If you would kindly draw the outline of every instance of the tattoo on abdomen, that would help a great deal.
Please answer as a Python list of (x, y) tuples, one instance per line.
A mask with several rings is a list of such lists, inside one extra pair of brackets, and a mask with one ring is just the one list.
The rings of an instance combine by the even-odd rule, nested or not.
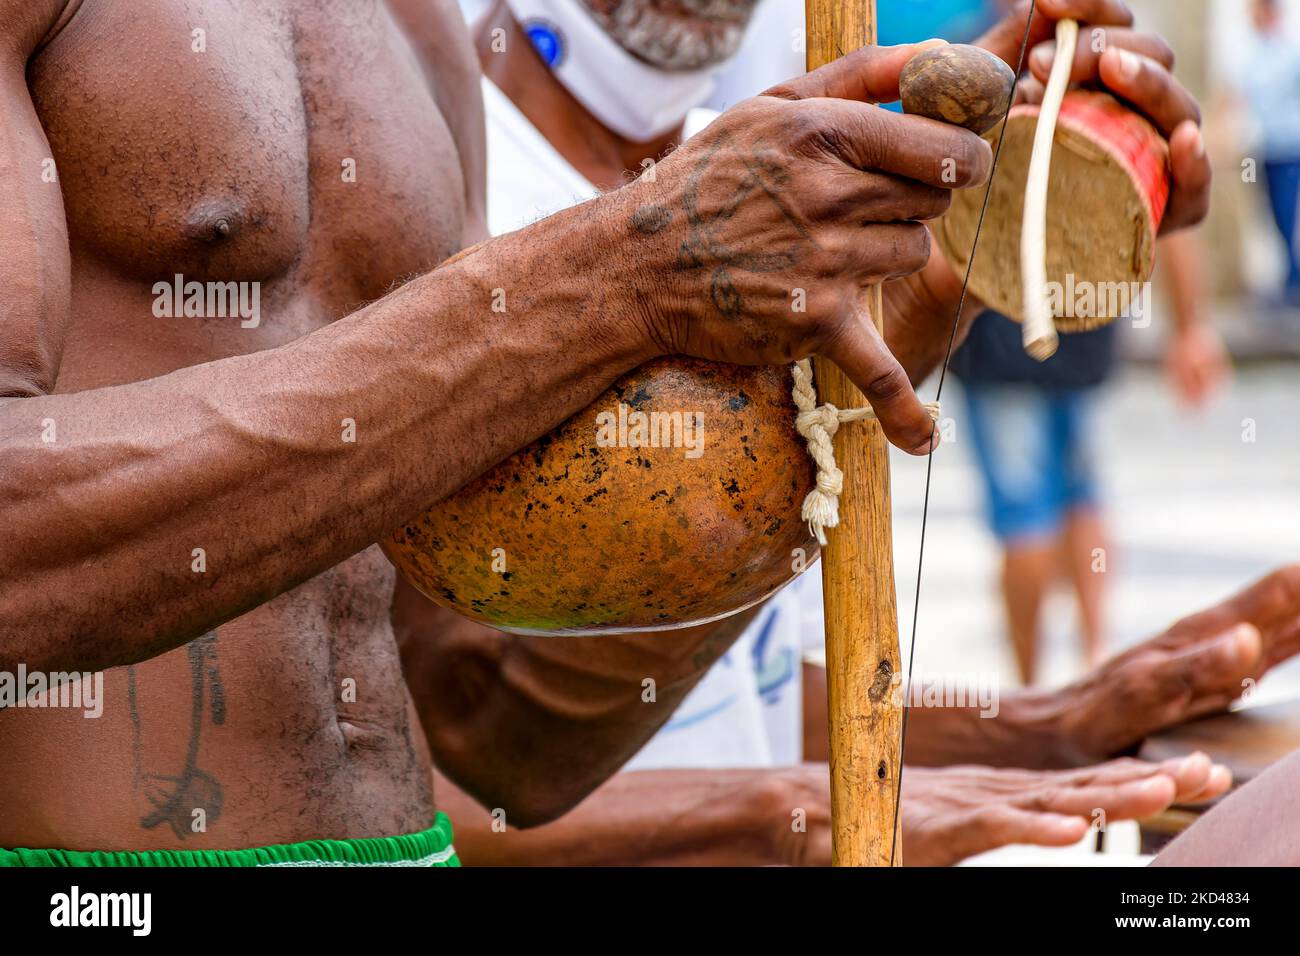
[[(745, 150), (737, 146), (728, 133), (719, 134), (693, 168), (683, 192), (682, 210), (688, 226), (688, 235), (678, 249), (677, 266), (681, 271), (700, 270), (708, 271), (710, 300), (725, 317), (738, 320), (745, 311), (745, 302), (732, 277), (733, 271), (772, 273), (791, 268), (814, 239), (777, 193), (790, 182), (791, 172), (761, 140)], [(726, 230), (742, 206), (765, 201), (773, 204), (797, 237), (783, 248), (745, 251), (730, 244)], [(701, 210), (701, 188), (719, 157), (738, 158), (747, 171), (737, 184), (731, 196), (725, 198), (714, 212)], [(644, 204), (634, 212), (631, 226), (643, 235), (655, 235), (672, 222), (674, 213), (660, 204)]]
[(184, 840), (195, 832), (199, 832), (218, 819), (222, 809), (223, 791), (216, 777), (198, 767), (198, 755), (207, 710), (213, 726), (223, 725), (225, 718), (225, 696), (220, 674), (216, 640), (218, 632), (212, 631), (185, 646), (191, 674), (191, 725), (183, 763), (177, 773), (145, 772), (143, 764), (142, 726), (137, 701), (136, 673), (134, 667), (128, 667), (128, 702), (133, 731), (134, 788), (142, 793), (152, 809), (140, 819), (140, 825), (148, 830), (166, 823), (178, 839)]

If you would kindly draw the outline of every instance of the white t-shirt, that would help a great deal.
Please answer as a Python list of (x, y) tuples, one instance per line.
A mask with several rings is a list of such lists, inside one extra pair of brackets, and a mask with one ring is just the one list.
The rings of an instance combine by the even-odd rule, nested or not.
[[(703, 677), (656, 736), (628, 763), (627, 769), (754, 767), (790, 765), (800, 761), (802, 750), (802, 661), (806, 650), (818, 650), (822, 647), (820, 572), (805, 573), (771, 599), (729, 651)], [(493, 236), (508, 232), (598, 195), (599, 190), (566, 160), (495, 85), (484, 77), (487, 141), (488, 224)], [(705, 127), (718, 113), (701, 109), (690, 112), (685, 123), (687, 138)]]
[(772, 598), (731, 648), (702, 678), (669, 720), (625, 767), (632, 770), (671, 768), (770, 767), (796, 764), (802, 759), (802, 662), (809, 631), (805, 625), (803, 606), (813, 589), (820, 600), (820, 572), (802, 575)]

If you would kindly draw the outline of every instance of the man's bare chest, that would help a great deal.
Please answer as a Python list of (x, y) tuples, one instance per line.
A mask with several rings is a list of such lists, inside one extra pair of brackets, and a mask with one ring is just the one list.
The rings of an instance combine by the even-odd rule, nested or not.
[(194, 341), (217, 341), (195, 362), (281, 344), (351, 311), (411, 274), (428, 270), (456, 249), (461, 241), (464, 187), (456, 145), (408, 41), (380, 0), (323, 0), (311, 4), (244, 0), (86, 0), (70, 23), (33, 61), (28, 78), (57, 172), (73, 252), (74, 294), (90, 288), (110, 324), (96, 329), (77, 317), (72, 333), (132, 339), (159, 335), (158, 322), (186, 316), (158, 315), (157, 283), (257, 283), (262, 320), (207, 325)]

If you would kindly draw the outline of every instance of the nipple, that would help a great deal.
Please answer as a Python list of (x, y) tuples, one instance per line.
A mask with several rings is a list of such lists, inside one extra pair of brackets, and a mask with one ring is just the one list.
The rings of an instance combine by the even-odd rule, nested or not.
[(245, 220), (245, 214), (239, 203), (224, 199), (206, 201), (199, 204), (187, 215), (184, 225), (185, 236), (201, 243), (217, 244), (227, 242), (239, 235)]

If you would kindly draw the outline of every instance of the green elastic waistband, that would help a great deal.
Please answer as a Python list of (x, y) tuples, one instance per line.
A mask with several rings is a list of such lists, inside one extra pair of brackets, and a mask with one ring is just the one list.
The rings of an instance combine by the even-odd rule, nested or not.
[(55, 867), (247, 867), (270, 866), (411, 866), (458, 867), (460, 863), (453, 850), (451, 822), (445, 814), (439, 813), (433, 826), (424, 832), (389, 837), (340, 840), (323, 840), (231, 850), (84, 851), (50, 849), (0, 849), (0, 866)]

